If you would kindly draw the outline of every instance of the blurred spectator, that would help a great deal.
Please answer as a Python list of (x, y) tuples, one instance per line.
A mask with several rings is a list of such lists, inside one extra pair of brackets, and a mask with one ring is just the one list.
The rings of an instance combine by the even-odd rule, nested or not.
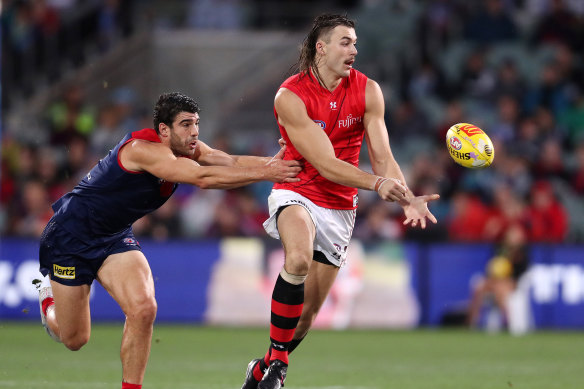
[(578, 17), (568, 9), (563, 0), (549, 0), (551, 8), (547, 13), (543, 14), (541, 18), (534, 29), (533, 40), (533, 44), (552, 43), (562, 43), (574, 48), (581, 47), (580, 36), (577, 34), (578, 30)]
[(584, 141), (581, 141), (575, 150), (574, 166), (572, 170), (571, 170), (569, 182), (576, 193), (581, 196), (584, 196)]
[(265, 209), (256, 199), (251, 191), (247, 188), (236, 189), (238, 200), (238, 205), (240, 212), (240, 223), (242, 235), (247, 236), (260, 236), (264, 234), (263, 222), (269, 217), (269, 213)]
[(484, 236), (484, 224), (489, 215), (489, 208), (482, 202), (478, 196), (470, 192), (459, 190), (453, 193), (451, 200), (451, 209), (447, 223), (449, 240), (465, 242), (474, 242), (481, 241)]
[(495, 123), (489, 128), (489, 135), (492, 140), (497, 140), (505, 143), (513, 141), (517, 136), (517, 125), (520, 114), (520, 108), (519, 103), (512, 95), (502, 95), (497, 100), (497, 117)]
[[(32, 8), (30, 4), (24, 0), (16, 0), (5, 7), (1, 13), (3, 61), (2, 70), (2, 76), (3, 92), (7, 87), (14, 93), (21, 93), (28, 95), (32, 92), (34, 82), (30, 77), (33, 73), (36, 61), (35, 54), (35, 32)], [(8, 95), (4, 92), (3, 96)]]
[(132, 19), (133, 11), (133, 0), (101, 0), (101, 5), (98, 9), (97, 14), (97, 36), (99, 49), (103, 52), (111, 48), (114, 43), (121, 37), (125, 37), (129, 35), (133, 32), (133, 23)]
[(484, 223), (483, 240), (493, 242), (497, 242), (503, 239), (505, 233), (512, 225), (526, 225), (528, 216), (526, 206), (526, 202), (506, 184), (499, 184), (494, 189), (493, 205), (489, 215), (485, 218)]
[(391, 138), (399, 142), (399, 141), (404, 140), (412, 142), (422, 142), (426, 140), (432, 140), (428, 138), (432, 131), (427, 117), (424, 112), (419, 110), (411, 100), (403, 100), (398, 105), (391, 116), (387, 120)]
[(179, 205), (175, 197), (171, 197), (165, 204), (154, 212), (141, 218), (134, 224), (133, 228), (135, 235), (139, 238), (150, 238), (159, 241), (164, 241), (173, 238), (178, 238), (182, 237), (181, 227), (179, 217)]
[(564, 241), (568, 230), (568, 214), (556, 197), (553, 188), (549, 182), (545, 181), (540, 181), (534, 184), (531, 194), (531, 201), (527, 211), (529, 219), (529, 238), (530, 242), (560, 243)]
[(547, 138), (541, 145), (540, 153), (532, 168), (532, 172), (535, 179), (552, 180), (550, 179), (560, 178), (565, 179), (567, 175), (567, 172), (564, 159), (564, 154), (561, 146), (561, 142), (556, 138)]
[(517, 36), (517, 28), (513, 20), (504, 7), (503, 0), (485, 0), (482, 7), (473, 15), (469, 18), (465, 24), (465, 37), (474, 42), (483, 45), (490, 45), (503, 41), (514, 40)]
[(93, 110), (91, 106), (85, 102), (85, 96), (81, 86), (74, 84), (70, 84), (65, 90), (61, 99), (52, 104), (49, 108), (47, 113), (51, 134), (51, 143), (54, 145), (65, 145), (71, 137), (76, 136), (89, 137), (95, 126), (95, 118)]
[(20, 236), (39, 238), (44, 228), (51, 217), (53, 212), (50, 206), (49, 197), (45, 187), (43, 183), (37, 180), (28, 180), (23, 184), (20, 196), (20, 205), (17, 216), (14, 220), (14, 232)]
[(570, 106), (559, 115), (558, 121), (562, 129), (563, 135), (566, 139), (568, 146), (573, 147), (582, 141), (584, 141), (584, 89), (580, 89), (575, 95)]
[(542, 107), (551, 110), (554, 115), (558, 115), (566, 110), (570, 103), (571, 91), (570, 86), (563, 77), (561, 70), (555, 63), (550, 63), (545, 65), (540, 75), (540, 82), (529, 89), (525, 96), (525, 108), (528, 113), (534, 113), (538, 108)]
[(92, 152), (96, 155), (105, 155), (120, 141), (127, 132), (121, 125), (120, 115), (114, 104), (109, 103), (101, 109), (98, 115), (96, 127), (90, 138), (90, 147)]
[(61, 28), (61, 20), (60, 16), (55, 8), (48, 4), (46, 0), (33, 0), (31, 5), (32, 9), (32, 15), (35, 31), (36, 59), (37, 57), (36, 67), (35, 71), (45, 73), (48, 79), (54, 79), (60, 75), (58, 52), (59, 52), (59, 31)]
[(213, 220), (205, 236), (214, 238), (223, 237), (243, 236), (242, 225), (240, 224), (241, 212), (237, 203), (237, 195), (232, 191), (228, 191), (222, 202), (215, 207)]
[(179, 217), (181, 221), (181, 226), (182, 232), (187, 238), (201, 237), (205, 236), (210, 229), (215, 216), (215, 209), (218, 207), (226, 193), (225, 191), (217, 190), (195, 190), (186, 200), (182, 206)]
[(526, 89), (524, 78), (520, 73), (515, 62), (509, 59), (502, 62), (497, 69), (495, 92), (497, 97), (505, 96), (509, 96), (519, 101), (522, 99), (525, 93)]
[(540, 133), (540, 129), (537, 124), (535, 118), (531, 116), (526, 116), (519, 121), (517, 139), (514, 148), (516, 153), (524, 157), (531, 166), (538, 158), (542, 141), (542, 137)]
[(418, 38), (423, 57), (433, 56), (439, 51), (444, 49), (452, 41), (456, 27), (460, 22), (462, 10), (457, 2), (446, 0), (430, 0), (424, 10), (418, 27), (419, 31), (419, 36)]
[(407, 89), (409, 99), (416, 101), (419, 99), (423, 99), (433, 97), (449, 97), (454, 93), (448, 89), (445, 79), (439, 68), (428, 61), (424, 61), (416, 73), (412, 76)]
[(488, 102), (493, 96), (495, 90), (496, 80), (495, 74), (490, 67), (487, 66), (486, 59), (486, 52), (485, 48), (477, 48), (467, 57), (463, 68), (461, 74), (459, 82), (458, 91), (465, 96), (478, 102)]
[(229, 29), (234, 30), (241, 29), (246, 24), (245, 13), (246, 0), (191, 0), (187, 18), (187, 22), (188, 26), (198, 29)]
[(392, 217), (389, 206), (383, 202), (376, 202), (367, 212), (364, 218), (357, 223), (353, 234), (357, 239), (368, 240), (376, 240), (380, 239), (387, 240), (395, 240), (399, 239), (403, 236), (404, 230), (401, 222), (396, 217)]
[(500, 242), (499, 247), (495, 256), (489, 260), (486, 267), (485, 276), (480, 279), (473, 288), (467, 315), (467, 324), (472, 327), (477, 327), (480, 323), (481, 310), (487, 299), (491, 298), (502, 314), (506, 324), (508, 316), (508, 301), (510, 296), (516, 288), (519, 278), (524, 274), (528, 267), (529, 263), (527, 243), (528, 243), (527, 236), (523, 226), (519, 224), (512, 224), (505, 230), (504, 235)]
[(57, 154), (54, 149), (46, 146), (41, 148), (36, 152), (37, 160), (35, 168), (35, 174), (38, 178), (46, 187), (50, 202), (52, 203), (66, 193), (69, 189), (63, 180), (63, 174)]

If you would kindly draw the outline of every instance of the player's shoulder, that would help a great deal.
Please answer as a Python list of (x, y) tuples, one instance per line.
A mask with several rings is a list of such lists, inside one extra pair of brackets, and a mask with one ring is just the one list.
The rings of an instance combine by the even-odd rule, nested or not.
[(150, 128), (145, 128), (140, 130), (132, 132), (131, 134), (131, 138), (134, 139), (138, 139), (145, 140), (151, 142), (159, 143), (161, 142), (159, 137), (157, 133), (154, 129)]
[(297, 90), (282, 86), (277, 92), (274, 100), (274, 104), (276, 111), (280, 111), (284, 107), (292, 107), (298, 104), (304, 104), (304, 100), (301, 97)]
[(365, 74), (358, 70), (354, 68), (353, 67), (350, 71), (350, 73), (349, 77), (353, 79), (356, 79), (360, 81), (366, 81), (369, 79)]

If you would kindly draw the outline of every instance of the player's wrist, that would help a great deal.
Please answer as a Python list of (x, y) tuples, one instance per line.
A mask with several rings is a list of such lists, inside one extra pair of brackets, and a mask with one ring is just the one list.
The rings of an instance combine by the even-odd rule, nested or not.
[(382, 185), (387, 181), (388, 181), (388, 178), (378, 176), (375, 182), (373, 189), (375, 191), (378, 193)]

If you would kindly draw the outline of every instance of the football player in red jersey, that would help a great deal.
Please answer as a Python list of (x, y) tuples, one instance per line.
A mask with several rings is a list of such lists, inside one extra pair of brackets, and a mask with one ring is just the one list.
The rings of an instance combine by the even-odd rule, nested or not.
[[(304, 40), (298, 64), (298, 73), (283, 82), (275, 97), (275, 114), (281, 134), (287, 145), (284, 159), (300, 160), (305, 168), (298, 174), (299, 182), (275, 184), (269, 199), (270, 218), (263, 224), (269, 235), (281, 239), (285, 254), (285, 262), (273, 290), (271, 306), (270, 347), (264, 357), (253, 360), (249, 363), (243, 388), (277, 389), (283, 385), (288, 367), (288, 355), (305, 337), (330, 290), (340, 267), (344, 264), (354, 224), (358, 189), (373, 190), (385, 201), (397, 202), (404, 208), (406, 225), (426, 227), (426, 218), (436, 224), (436, 219), (428, 209), (427, 202), (440, 198), (438, 194), (414, 196), (408, 188), (403, 175), (391, 151), (384, 119), (384, 99), (378, 84), (353, 68), (357, 52), (354, 22), (345, 16), (326, 14), (315, 19), (312, 29)], [(366, 141), (374, 174), (370, 174), (358, 168), (358, 159), (363, 137)]]
[(117, 302), (126, 316), (121, 345), (122, 389), (140, 389), (149, 357), (153, 326), (157, 310), (152, 274), (146, 258), (133, 234), (132, 223), (163, 205), (173, 193), (179, 183), (186, 183), (205, 188), (233, 188), (263, 180), (278, 182), (294, 182), (301, 167), (297, 161), (283, 161), (282, 156), (285, 147), (274, 157), (234, 156), (212, 148), (199, 140), (199, 106), (192, 98), (178, 93), (161, 94), (154, 110), (154, 127), (132, 132), (126, 135), (108, 155), (98, 162), (73, 190), (62, 197), (53, 206), (54, 214), (42, 234), (39, 253), (40, 271), (45, 277), (38, 286), (42, 324), (53, 339), (64, 344), (69, 350), (78, 350), (89, 341), (91, 326), (89, 297), (91, 283), (96, 279)]

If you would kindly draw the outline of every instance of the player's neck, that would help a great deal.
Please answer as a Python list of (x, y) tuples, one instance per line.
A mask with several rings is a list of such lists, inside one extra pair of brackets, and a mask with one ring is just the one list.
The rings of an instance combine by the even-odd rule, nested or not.
[(313, 71), (313, 73), (320, 84), (324, 88), (332, 92), (336, 89), (341, 82), (343, 78), (332, 72), (328, 70), (324, 67), (317, 67), (318, 71)]

